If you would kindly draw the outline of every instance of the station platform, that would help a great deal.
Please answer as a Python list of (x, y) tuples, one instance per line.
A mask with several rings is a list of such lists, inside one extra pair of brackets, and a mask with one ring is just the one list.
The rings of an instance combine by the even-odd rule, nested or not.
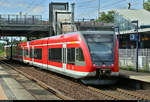
[(35, 98), (20, 85), (16, 80), (11, 77), (12, 76), (8, 74), (3, 68), (3, 67), (0, 66), (0, 94), (1, 92), (0, 96), (0, 100), (28, 100), (26, 99), (31, 100), (35, 100)]
[[(52, 93), (41, 87), (39, 85), (32, 81), (27, 78), (19, 73), (13, 70), (11, 68), (7, 69), (3, 68), (0, 64), (0, 100), (60, 100), (59, 98), (52, 94)], [(15, 78), (12, 74), (12, 73), (16, 74), (17, 78)], [(22, 81), (18, 81), (19, 78)], [(11, 70), (11, 74), (10, 71), (10, 69)]]
[(131, 71), (124, 70), (120, 70), (120, 77), (125, 78), (127, 78), (141, 81), (145, 82), (150, 83), (150, 73), (139, 72)]

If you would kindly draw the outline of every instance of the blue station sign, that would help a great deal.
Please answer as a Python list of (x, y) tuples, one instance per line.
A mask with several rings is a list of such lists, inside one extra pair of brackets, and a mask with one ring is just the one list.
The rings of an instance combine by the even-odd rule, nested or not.
[(130, 34), (130, 40), (132, 41), (136, 41), (137, 39), (137, 38), (136, 34)]

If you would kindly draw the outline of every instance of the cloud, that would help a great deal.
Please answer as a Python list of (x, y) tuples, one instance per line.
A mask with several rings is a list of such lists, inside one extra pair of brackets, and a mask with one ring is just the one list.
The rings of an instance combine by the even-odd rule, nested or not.
[(44, 6), (40, 5), (40, 2), (37, 6), (37, 3), (36, 6), (34, 2), (34, 5), (30, 5), (32, 4), (30, 3), (19, 1), (17, 1), (13, 0), (16, 2), (13, 2), (9, 0), (9, 3), (8, 0), (1, 0), (0, 3), (0, 8), (3, 9), (7, 9), (9, 12), (11, 10), (12, 12), (12, 10), (20, 12), (21, 11), (24, 13), (35, 15), (43, 14), (43, 12), (46, 13), (44, 12), (48, 10), (45, 9), (48, 9), (48, 6)]
[(27, 8), (28, 6), (28, 4), (22, 3), (11, 2), (5, 1), (0, 1), (0, 7), (9, 8), (7, 9), (14, 8)]
[[(27, 12), (35, 15), (46, 13), (45, 12), (46, 7), (44, 6), (37, 6), (35, 7), (29, 10), (31, 11)], [(47, 7), (47, 9), (48, 9), (48, 8)]]

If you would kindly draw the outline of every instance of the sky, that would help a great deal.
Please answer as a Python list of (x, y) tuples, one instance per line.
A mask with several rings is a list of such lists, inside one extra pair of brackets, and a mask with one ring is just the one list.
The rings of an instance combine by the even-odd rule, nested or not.
[[(130, 1), (131, 5), (131, 8), (134, 9), (143, 9), (143, 0), (0, 0), (0, 14), (19, 14), (21, 11), (24, 16), (24, 14), (29, 15), (42, 15), (42, 17), (44, 20), (48, 20), (49, 18), (49, 3), (54, 2), (68, 2), (69, 4), (69, 9), (71, 12), (71, 3), (75, 3), (75, 20), (82, 19), (94, 19), (98, 18), (98, 9), (100, 6), (100, 12), (106, 12), (110, 10), (117, 9), (126, 9), (128, 8), (128, 4)], [(144, 0), (146, 1), (148, 0)]]
[[(128, 2), (132, 3), (131, 4), (131, 8), (134, 9), (142, 9), (143, 7), (143, 0), (4, 0), (0, 0), (0, 14), (19, 14), (19, 12), (22, 12), (22, 14), (33, 15), (42, 15), (42, 18), (46, 20), (48, 20), (49, 11), (48, 7), (50, 2), (69, 2), (69, 6), (71, 7), (70, 4), (73, 3), (75, 3), (75, 20), (86, 18), (84, 19), (96, 19), (98, 17), (98, 13), (99, 1), (100, 1), (100, 12), (107, 12), (108, 10), (117, 9), (127, 9), (128, 7)], [(71, 8), (70, 7), (70, 12), (71, 10)]]

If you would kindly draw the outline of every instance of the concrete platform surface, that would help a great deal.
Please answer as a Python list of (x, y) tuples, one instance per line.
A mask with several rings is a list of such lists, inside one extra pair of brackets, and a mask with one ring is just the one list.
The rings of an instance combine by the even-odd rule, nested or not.
[(58, 97), (51, 93), (34, 82), (30, 80), (24, 76), (20, 74), (14, 70), (10, 68), (3, 68), (1, 65), (0, 68), (0, 100), (61, 100)]
[(130, 71), (124, 70), (120, 70), (120, 77), (128, 78), (132, 79), (146, 82), (150, 83), (150, 73), (138, 72)]
[(31, 100), (35, 100), (35, 98), (27, 91), (14, 79), (5, 71), (3, 67), (0, 66), (0, 88), (1, 86), (0, 91), (1, 94), (2, 92), (2, 95), (0, 95), (0, 99), (3, 100), (8, 100), (6, 99), (11, 100), (28, 100), (26, 99)]

